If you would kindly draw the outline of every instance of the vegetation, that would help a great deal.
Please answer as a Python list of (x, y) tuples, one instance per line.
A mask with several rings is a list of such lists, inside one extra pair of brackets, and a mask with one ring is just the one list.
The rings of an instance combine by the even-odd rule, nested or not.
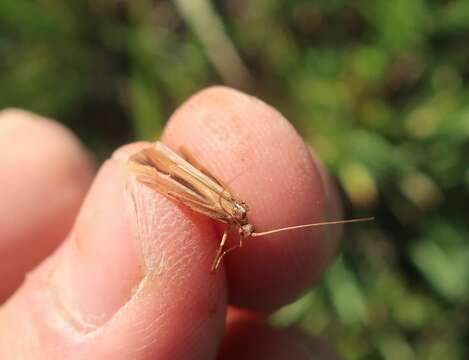
[(463, 0), (376, 0), (372, 1), (316, 0), (231, 0), (211, 2), (207, 0), (146, 1), (0, 0), (0, 107), (17, 106), (61, 120), (78, 134), (100, 159), (108, 155), (115, 146), (135, 138), (152, 138), (157, 136), (171, 112), (192, 93), (210, 84), (223, 83), (245, 90), (274, 105), (290, 119), (327, 165), (341, 187), (349, 215), (374, 214), (378, 220), (372, 224), (351, 226), (343, 252), (319, 285), (296, 303), (276, 313), (272, 322), (282, 325), (296, 325), (308, 332), (327, 336), (346, 358), (427, 359), (459, 359), (469, 352), (469, 241), (469, 2)]

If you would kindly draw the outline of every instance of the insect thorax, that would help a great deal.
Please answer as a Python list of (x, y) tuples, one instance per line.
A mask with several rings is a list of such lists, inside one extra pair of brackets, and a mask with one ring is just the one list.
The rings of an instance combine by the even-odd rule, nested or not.
[(239, 221), (242, 222), (246, 219), (247, 215), (248, 208), (246, 204), (242, 202), (235, 201), (233, 205), (233, 217)]
[(254, 231), (254, 225), (250, 224), (247, 217), (248, 207), (244, 202), (236, 201), (235, 200), (233, 208), (234, 212), (233, 217), (235, 218), (235, 222), (239, 225), (239, 234), (245, 238), (250, 236)]

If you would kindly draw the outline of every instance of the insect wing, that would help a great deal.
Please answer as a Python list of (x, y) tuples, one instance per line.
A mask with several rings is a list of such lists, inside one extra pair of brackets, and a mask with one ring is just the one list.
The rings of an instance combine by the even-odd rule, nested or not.
[(156, 191), (181, 202), (195, 211), (223, 222), (230, 222), (232, 216), (225, 210), (233, 207), (231, 195), (225, 191), (223, 187), (215, 180), (204, 174), (171, 150), (158, 141), (153, 147), (144, 149), (130, 158), (129, 163), (138, 180)]

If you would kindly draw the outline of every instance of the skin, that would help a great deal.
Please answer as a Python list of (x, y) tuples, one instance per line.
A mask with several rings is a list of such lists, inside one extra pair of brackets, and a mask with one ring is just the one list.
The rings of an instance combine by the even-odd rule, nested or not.
[[(126, 159), (148, 143), (134, 143), (120, 148), (101, 167), (93, 178), (93, 169), (84, 149), (71, 133), (56, 123), (19, 110), (0, 112), (0, 158), (5, 165), (0, 173), (0, 198), (10, 200), (0, 202), (0, 270), (2, 274), (0, 293), (3, 304), (0, 308), (0, 358), (71, 359), (222, 359), (243, 358), (270, 359), (305, 358), (336, 359), (335, 353), (318, 341), (289, 330), (273, 330), (263, 323), (264, 315), (297, 298), (319, 278), (336, 251), (341, 229), (303, 230), (247, 240), (242, 249), (229, 255), (218, 273), (210, 274), (210, 266), (223, 229), (221, 225), (137, 183), (127, 167)], [(338, 202), (323, 170), (290, 124), (270, 106), (231, 89), (216, 87), (199, 92), (180, 107), (168, 122), (161, 140), (174, 149), (183, 147), (250, 206), (249, 218), (259, 231), (339, 217)], [(235, 310), (230, 305), (245, 309)]]

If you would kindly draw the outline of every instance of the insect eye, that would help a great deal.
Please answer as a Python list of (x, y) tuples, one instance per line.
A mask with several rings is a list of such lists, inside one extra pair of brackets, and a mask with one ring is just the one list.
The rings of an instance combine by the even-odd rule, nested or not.
[(240, 230), (240, 234), (241, 232), (244, 237), (248, 237), (251, 236), (252, 233), (254, 233), (254, 226), (251, 224), (245, 224), (245, 226), (244, 224)]

